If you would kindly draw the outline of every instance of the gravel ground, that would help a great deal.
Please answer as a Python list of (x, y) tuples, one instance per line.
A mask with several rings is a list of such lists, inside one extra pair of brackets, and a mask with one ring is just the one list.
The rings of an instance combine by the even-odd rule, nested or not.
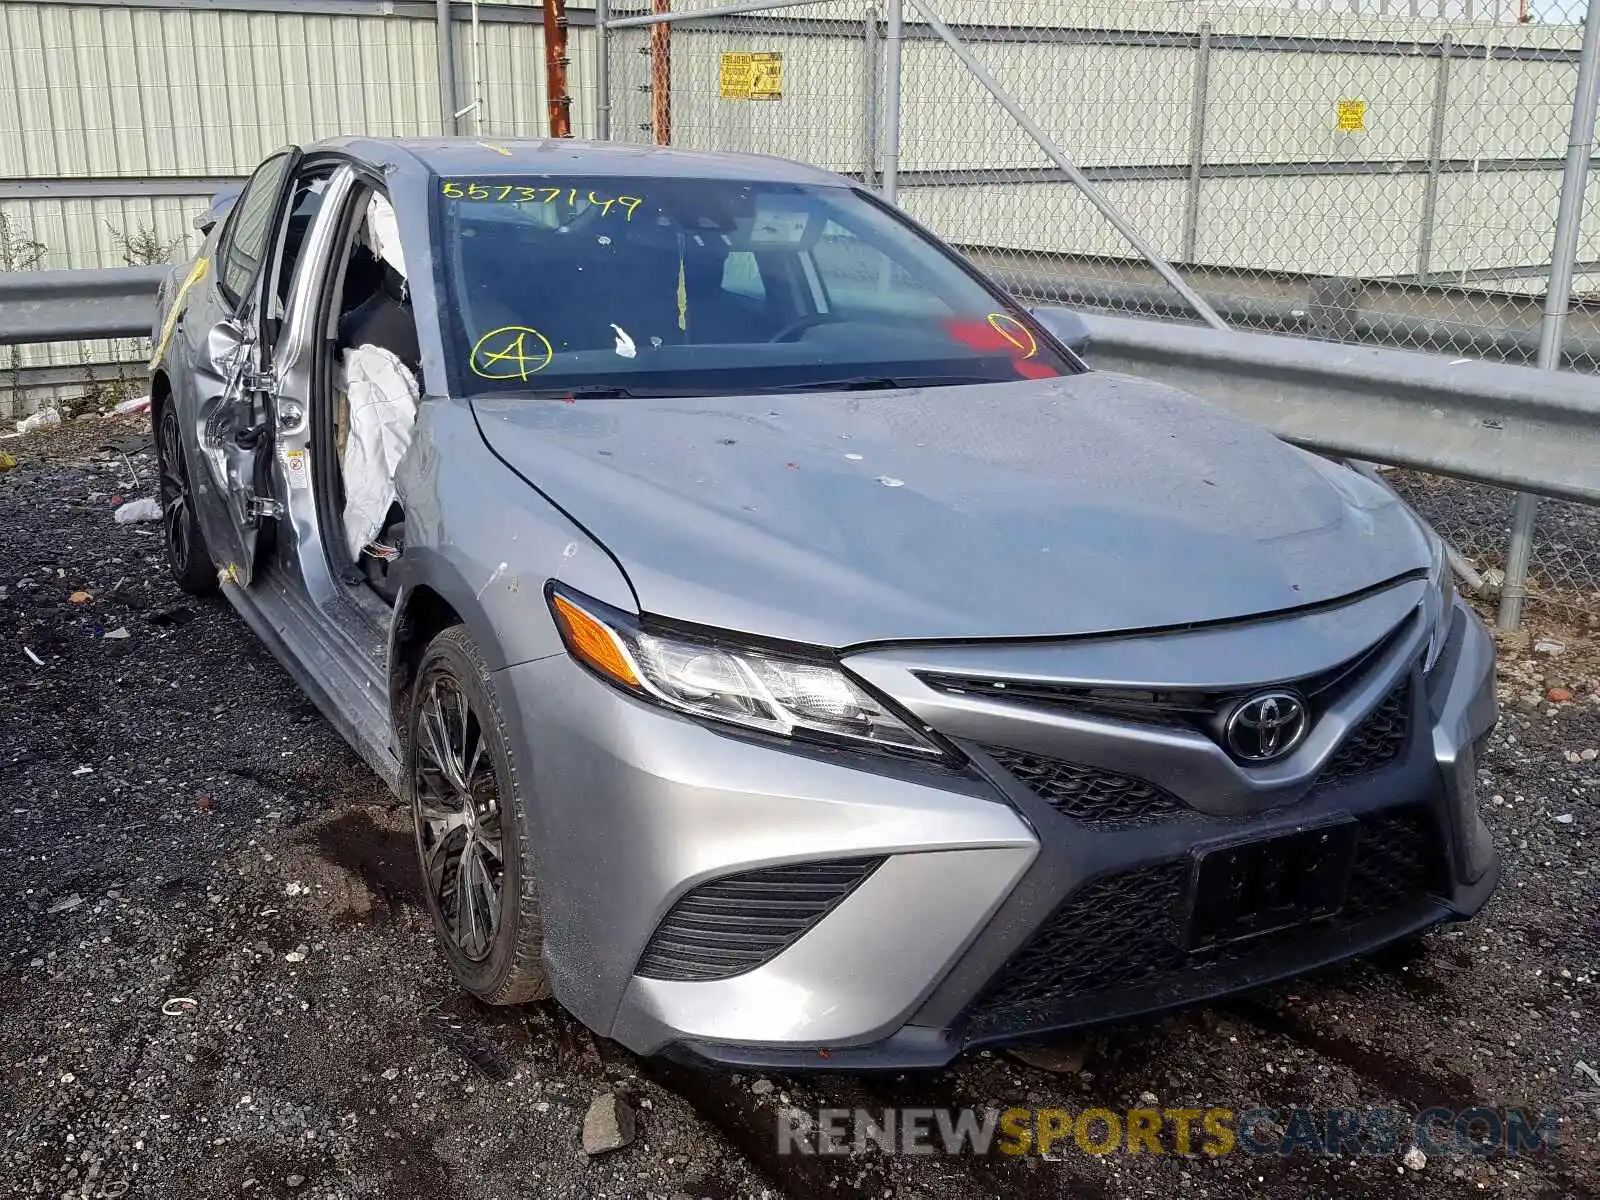
[[(139, 494), (123, 458), (99, 446), (146, 436), (137, 420), (92, 421), (1, 444), (19, 463), (0, 480), (0, 805), (0, 1094), (0, 1194), (65, 1196), (668, 1197), (840, 1196), (1314, 1196), (1600, 1196), (1600, 1084), (1576, 1065), (1600, 1066), (1600, 760), (1600, 668), (1595, 646), (1572, 628), (1534, 631), (1560, 652), (1508, 651), (1501, 685), (1506, 714), (1485, 762), (1483, 785), (1504, 868), (1503, 887), (1479, 921), (1433, 933), (1418, 951), (1391, 954), (1227, 1003), (1057, 1043), (1051, 1070), (1002, 1054), (974, 1054), (947, 1071), (914, 1076), (736, 1077), (641, 1060), (583, 1030), (551, 1004), (487, 1011), (451, 986), (418, 902), (406, 818), (223, 603), (186, 600), (165, 578), (156, 526), (113, 523), (117, 496)], [(977, 1105), (1126, 1108), (1140, 1103), (1190, 1107), (1516, 1105), (1561, 1111), (1560, 1149), (1552, 1156), (1334, 1159), (1125, 1155), (1040, 1158), (778, 1157), (774, 1130), (779, 1108)], [(616, 1096), (637, 1118), (637, 1140), (622, 1150), (589, 1158), (580, 1145), (585, 1113), (596, 1096)], [(131, 457), (148, 483), (149, 455)]]
[[(1600, 633), (1600, 507), (1545, 499), (1539, 507), (1530, 554), (1528, 606), (1534, 620), (1558, 621), (1587, 631), (1591, 639)], [(1502, 578), (1517, 494), (1509, 490), (1453, 478), (1407, 470), (1393, 470), (1386, 478), (1476, 570)]]

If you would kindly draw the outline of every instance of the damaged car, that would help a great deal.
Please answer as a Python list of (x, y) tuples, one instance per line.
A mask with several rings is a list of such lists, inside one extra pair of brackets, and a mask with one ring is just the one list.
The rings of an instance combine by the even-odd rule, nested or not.
[(940, 1065), (967, 1049), (1201, 1001), (1333, 963), (1478, 911), (1499, 869), (1476, 795), (1476, 757), (1495, 720), (1492, 641), (1454, 590), (1442, 543), (1382, 482), (1293, 446), (1189, 394), (1085, 367), (1072, 314), (1024, 308), (937, 238), (851, 180), (778, 159), (575, 142), (342, 139), (279, 152), (264, 162), (161, 291), (151, 367), (166, 555), (182, 589), (222, 593), (413, 815), (419, 875), (442, 951), (461, 986), (492, 1004), (553, 996), (592, 1029), (642, 1053), (673, 1052), (728, 1066), (906, 1067)]

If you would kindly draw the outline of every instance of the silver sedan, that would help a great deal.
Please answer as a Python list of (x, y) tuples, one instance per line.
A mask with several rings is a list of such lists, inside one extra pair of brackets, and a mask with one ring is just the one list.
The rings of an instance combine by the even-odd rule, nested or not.
[(279, 152), (211, 215), (204, 248), (162, 287), (152, 368), (168, 558), (184, 589), (221, 591), (415, 815), (418, 865), (442, 949), (462, 987), (495, 1004), (553, 995), (589, 1026), (641, 1052), (675, 1051), (726, 1064), (907, 1067), (943, 1063), (967, 1048), (1203, 1000), (1336, 961), (1480, 909), (1498, 874), (1474, 790), (1476, 750), (1495, 720), (1490, 639), (1454, 593), (1439, 540), (1387, 488), (1175, 390), (1086, 369), (1071, 313), (1025, 309), (917, 224), (846, 179), (781, 160), (563, 142), (354, 139)]

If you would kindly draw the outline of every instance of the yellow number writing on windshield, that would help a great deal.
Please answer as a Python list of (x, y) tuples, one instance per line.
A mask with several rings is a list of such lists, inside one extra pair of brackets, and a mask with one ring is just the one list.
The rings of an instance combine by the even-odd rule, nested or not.
[(488, 184), (477, 181), (443, 181), (440, 191), (444, 198), (507, 202), (522, 204), (550, 204), (562, 200), (569, 208), (578, 209), (585, 198), (588, 204), (600, 208), (602, 216), (609, 215), (615, 205), (629, 222), (643, 201), (641, 197), (625, 195), (604, 198), (592, 190), (581, 191), (575, 187), (535, 186), (496, 183)]

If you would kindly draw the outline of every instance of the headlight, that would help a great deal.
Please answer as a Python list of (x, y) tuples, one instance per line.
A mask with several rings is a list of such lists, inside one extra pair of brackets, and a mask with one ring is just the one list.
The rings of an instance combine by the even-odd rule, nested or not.
[(897, 751), (939, 756), (943, 753), (851, 680), (837, 665), (823, 658), (809, 660), (739, 645), (736, 640), (642, 629), (632, 618), (570, 591), (552, 586), (547, 593), (553, 616), (571, 655), (613, 685), (689, 714), (788, 737), (867, 744)]
[(1443, 541), (1430, 530), (1429, 535), (1431, 552), (1430, 573), (1430, 592), (1425, 604), (1431, 621), (1430, 638), (1423, 671), (1429, 672), (1433, 669), (1448, 639), (1452, 621), (1456, 593), (1454, 576)]

